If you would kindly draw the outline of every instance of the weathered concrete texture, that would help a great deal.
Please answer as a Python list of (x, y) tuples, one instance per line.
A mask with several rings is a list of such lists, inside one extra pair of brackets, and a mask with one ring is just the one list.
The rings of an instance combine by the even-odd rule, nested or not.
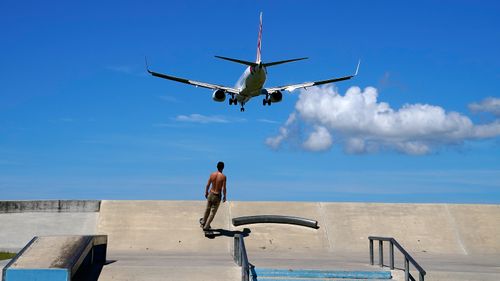
[(73, 265), (68, 264), (68, 260), (72, 260), (75, 251), (81, 251), (89, 244), (89, 239), (84, 236), (46, 236), (42, 237), (37, 237), (33, 242), (23, 253), (9, 268), (18, 269), (22, 268), (27, 269), (54, 268), (67, 268)]
[(132, 253), (126, 252), (120, 253), (114, 252), (107, 259), (117, 261), (104, 267), (98, 281), (156, 281), (160, 280), (177, 281), (198, 281), (230, 281), (241, 280), (241, 269), (237, 267), (227, 254), (213, 253), (160, 253), (136, 252)]
[(28, 200), (24, 201), (0, 201), (0, 213), (11, 213), (34, 212), (99, 212), (100, 204), (100, 200)]
[(430, 254), (451, 254), (464, 255), (470, 253), (482, 253), (486, 252), (500, 254), (500, 241), (493, 239), (500, 236), (500, 205), (459, 205), (437, 204), (382, 204), (360, 203), (321, 203), (325, 224), (328, 229), (328, 236), (331, 242), (332, 250), (346, 252), (359, 251), (364, 252), (367, 248), (367, 236), (388, 236), (396, 238), (410, 253), (422, 252)]
[[(205, 202), (201, 201), (102, 201), (101, 212), (99, 219), (98, 228), (99, 233), (108, 235), (108, 246), (109, 250), (150, 251), (191, 252), (224, 252), (229, 253), (229, 239), (218, 238), (210, 240), (206, 239), (199, 223), (199, 218), (203, 216)], [(229, 220), (227, 204), (221, 203), (217, 215), (212, 223), (212, 228), (229, 228)]]
[(243, 230), (244, 227), (252, 229), (250, 235), (245, 241), (248, 252), (266, 252), (273, 254), (280, 252), (309, 254), (320, 253), (328, 250), (329, 244), (326, 229), (322, 224), (318, 209), (317, 203), (303, 203), (295, 202), (291, 203), (277, 202), (231, 202), (230, 207), (231, 217), (247, 216), (252, 215), (285, 215), (303, 217), (319, 220), (319, 229), (314, 229), (292, 225), (266, 224), (259, 224), (236, 227), (232, 228), (236, 230)]
[(470, 254), (482, 255), (487, 254), (500, 254), (500, 205), (445, 205), (450, 214), (451, 223), (456, 232), (458, 242), (465, 253)]
[(34, 236), (59, 235), (91, 235), (96, 233), (96, 229), (98, 213), (0, 213), (0, 250), (7, 251), (16, 252), (23, 248)]
[[(99, 281), (118, 280), (142, 281), (157, 280), (236, 280), (240, 278), (240, 268), (236, 266), (230, 254), (230, 247), (233, 241), (231, 237), (219, 236), (212, 239), (205, 237), (203, 232), (199, 225), (199, 218), (203, 216), (206, 202), (201, 201), (103, 201), (98, 226), (99, 233), (108, 234), (108, 259), (117, 261), (104, 267), (100, 277)], [(221, 203), (216, 217), (212, 223), (214, 229), (221, 228), (226, 230), (225, 234), (230, 236), (229, 227), (228, 204)]]
[[(341, 253), (346, 252), (351, 253), (356, 252), (367, 253), (368, 245), (367, 236), (382, 236), (395, 237), (410, 253), (445, 254), (454, 254), (459, 255), (492, 253), (500, 255), (500, 241), (496, 238), (500, 237), (500, 205), (461, 205), (439, 204), (389, 204), (367, 203), (312, 203), (290, 202), (230, 202), (231, 217), (265, 214), (274, 214), (304, 217), (318, 220), (320, 229), (316, 230), (293, 226), (281, 225), (256, 225), (246, 226), (252, 229), (251, 239), (247, 243), (249, 249), (272, 252), (286, 251), (290, 252)], [(232, 227), (237, 230), (243, 227)]]

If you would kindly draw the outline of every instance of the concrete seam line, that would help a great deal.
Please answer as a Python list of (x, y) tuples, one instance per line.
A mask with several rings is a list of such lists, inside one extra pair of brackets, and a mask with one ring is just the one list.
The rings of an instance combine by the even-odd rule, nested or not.
[(459, 232), (458, 232), (456, 220), (455, 219), (451, 213), (449, 209), (448, 204), (445, 204), (444, 206), (446, 210), (448, 217), (452, 225), (452, 228), (459, 245), (461, 249), (465, 255), (468, 255), (468, 253), (464, 245)]
[(323, 221), (322, 226), (323, 226), (327, 242), (328, 242), (329, 250), (331, 251), (333, 250), (333, 246), (329, 236), (328, 224), (326, 218), (326, 214), (323, 207), (323, 203), (322, 202), (318, 202), (319, 212)]
[[(229, 231), (232, 231), (231, 226), (231, 217), (232, 219), (231, 212), (231, 206), (232, 202), (227, 202), (226, 200), (227, 204), (227, 215), (228, 213), (227, 226)], [(231, 249), (232, 241), (231, 239), (227, 239), (229, 240), (228, 245), (228, 251), (230, 254), (232, 253)]]

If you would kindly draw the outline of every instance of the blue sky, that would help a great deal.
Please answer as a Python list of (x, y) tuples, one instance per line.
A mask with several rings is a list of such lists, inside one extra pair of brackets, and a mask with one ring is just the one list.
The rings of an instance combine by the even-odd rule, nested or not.
[[(373, 2), (299, 1), (152, 1), (145, 3), (121, 1), (50, 1), (1, 1), (0, 6), (0, 195), (1, 199), (89, 198), (102, 199), (203, 199), (203, 190), (208, 176), (219, 160), (225, 161), (230, 200), (352, 201), (405, 202), (500, 203), (500, 140), (499, 136), (500, 60), (500, 4), (496, 1), (421, 1), (417, 3), (394, 1)], [(268, 68), (267, 87), (352, 74), (358, 59), (362, 60), (359, 77), (332, 86), (285, 94), (283, 102), (264, 108), (260, 99), (251, 100), (242, 114), (237, 107), (211, 101), (211, 91), (148, 76), (144, 69), (144, 56), (148, 57), (151, 68), (157, 71), (197, 80), (232, 86), (244, 70), (243, 66), (215, 59), (214, 54), (254, 61), (260, 10), (264, 13), (262, 57), (265, 62), (307, 56), (310, 60)]]

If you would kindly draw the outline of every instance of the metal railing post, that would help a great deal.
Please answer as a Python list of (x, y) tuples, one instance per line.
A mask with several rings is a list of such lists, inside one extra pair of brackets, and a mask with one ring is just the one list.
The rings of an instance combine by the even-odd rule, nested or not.
[(370, 264), (373, 265), (374, 265), (374, 257), (373, 240), (371, 239), (369, 239), (370, 256)]
[(390, 245), (389, 251), (390, 267), (391, 270), (394, 270), (394, 244), (392, 240), (391, 240), (389, 245)]
[(410, 280), (409, 277), (410, 274), (409, 269), (409, 262), (408, 258), (405, 257), (404, 268), (405, 266), (405, 281), (409, 281)]
[(378, 263), (380, 267), (384, 267), (383, 252), (383, 241), (389, 242), (389, 266), (391, 270), (395, 270), (395, 263), (394, 246), (398, 249), (403, 256), (404, 262), (405, 281), (410, 281), (408, 280), (416, 281), (415, 277), (411, 275), (410, 268), (410, 263), (412, 263), (418, 273), (419, 277), (419, 281), (423, 281), (426, 274), (426, 272), (415, 260), (395, 239), (391, 237), (386, 237), (370, 236), (368, 237), (370, 244), (370, 264), (374, 266), (374, 248), (373, 241), (378, 241), (379, 247), (379, 259)]
[(380, 267), (383, 267), (383, 241), (381, 240), (379, 240), (379, 263)]
[(249, 281), (249, 268), (247, 267), (242, 267), (242, 280), (245, 281)]
[(240, 266), (241, 266), (241, 256), (240, 239), (241, 239), (239, 235), (238, 234), (234, 236), (234, 259), (236, 263)]

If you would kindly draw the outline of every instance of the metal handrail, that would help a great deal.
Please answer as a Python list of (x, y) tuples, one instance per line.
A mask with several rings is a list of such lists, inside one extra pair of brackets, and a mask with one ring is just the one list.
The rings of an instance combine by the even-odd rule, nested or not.
[(235, 234), (234, 237), (234, 251), (233, 256), (234, 260), (237, 264), (237, 265), (241, 266), (241, 276), (242, 276), (241, 280), (244, 281), (249, 281), (250, 263), (249, 265), (246, 249), (244, 242), (243, 235), (241, 234)]
[(394, 247), (395, 245), (404, 256), (405, 258), (404, 266), (405, 264), (405, 281), (415, 280), (411, 274), (409, 270), (410, 261), (419, 273), (419, 281), (424, 281), (424, 277), (426, 274), (426, 272), (413, 258), (394, 238), (390, 237), (385, 237), (369, 236), (370, 252), (370, 264), (374, 266), (374, 250), (373, 241), (375, 240), (379, 241), (379, 266), (383, 267), (383, 241), (389, 242), (389, 265), (391, 270), (395, 269), (394, 268)]

